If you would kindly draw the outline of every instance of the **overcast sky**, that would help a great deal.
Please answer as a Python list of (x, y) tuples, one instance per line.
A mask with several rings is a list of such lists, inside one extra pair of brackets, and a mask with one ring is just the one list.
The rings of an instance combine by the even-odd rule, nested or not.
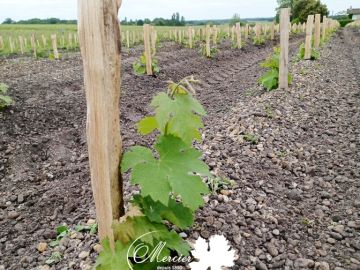
[[(171, 14), (177, 11), (187, 19), (221, 19), (230, 18), (235, 13), (239, 13), (243, 18), (258, 17), (270, 17), (274, 16), (274, 10), (276, 6), (276, 0), (124, 0), (120, 12), (120, 16), (122, 20), (125, 16), (129, 19), (146, 18), (152, 19), (158, 17), (170, 18)], [(44, 18), (55, 17), (65, 19), (76, 19), (77, 13), (77, 0), (0, 0), (0, 23), (6, 18), (11, 18), (17, 20), (35, 18)], [(323, 0), (328, 6), (331, 13), (345, 10), (351, 6), (360, 8), (360, 0)]]

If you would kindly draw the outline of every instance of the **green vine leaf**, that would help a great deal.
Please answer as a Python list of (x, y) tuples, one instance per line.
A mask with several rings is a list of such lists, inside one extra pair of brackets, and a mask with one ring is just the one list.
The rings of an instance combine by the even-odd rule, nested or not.
[(142, 212), (146, 215), (151, 222), (163, 223), (165, 220), (169, 221), (181, 229), (186, 229), (190, 227), (193, 223), (193, 211), (172, 199), (169, 200), (169, 205), (167, 206), (159, 202), (156, 202), (148, 196), (144, 198), (139, 195), (135, 195), (133, 201), (136, 204), (141, 208)]
[(119, 241), (118, 240), (115, 244), (115, 252), (111, 251), (110, 244), (108, 239), (107, 239), (102, 242), (103, 249), (99, 255), (96, 261), (95, 268), (98, 270), (108, 270), (129, 269), (129, 267), (127, 261), (127, 254), (129, 246), (130, 245), (124, 245)]
[[(185, 93), (181, 93), (175, 94), (173, 99), (169, 97), (166, 93), (159, 93), (152, 101), (151, 106), (155, 108), (156, 127), (152, 119), (144, 119), (139, 125), (139, 132), (152, 130), (150, 128), (151, 127), (153, 131), (156, 128), (164, 135), (171, 134), (182, 139), (186, 144), (191, 144), (194, 140), (201, 141), (201, 136), (199, 129), (203, 127), (201, 116), (205, 116), (206, 112), (202, 106), (192, 95)], [(144, 126), (149, 128), (144, 130)]]
[(158, 125), (155, 117), (146, 117), (140, 121), (137, 126), (138, 130), (141, 135), (147, 135), (151, 133), (156, 129), (158, 128)]
[[(151, 222), (147, 217), (143, 216), (136, 217), (128, 217), (125, 222), (121, 222), (115, 221), (113, 225), (114, 232), (115, 238), (125, 245), (130, 243), (129, 247), (130, 249), (131, 242), (137, 240), (145, 243), (154, 248), (159, 242), (166, 242), (166, 248), (168, 248), (175, 251), (179, 254), (186, 256), (189, 254), (190, 248), (188, 244), (174, 231), (168, 231), (168, 228), (163, 224)], [(133, 250), (130, 250), (129, 254), (133, 254)], [(167, 254), (168, 252), (164, 253)]]
[(204, 162), (200, 160), (201, 152), (197, 151), (186, 144), (179, 138), (172, 136), (161, 136), (155, 146), (158, 153), (159, 158), (157, 159), (150, 155), (151, 150), (144, 147), (133, 147), (124, 155), (122, 163), (122, 172), (125, 172), (132, 168), (131, 183), (140, 185), (142, 196), (150, 196), (154, 201), (158, 201), (165, 205), (169, 206), (169, 196), (172, 192), (176, 196), (180, 196), (184, 205), (192, 210), (195, 210), (204, 203), (202, 194), (208, 194), (208, 188), (199, 175), (208, 176), (209, 172), (208, 166)]

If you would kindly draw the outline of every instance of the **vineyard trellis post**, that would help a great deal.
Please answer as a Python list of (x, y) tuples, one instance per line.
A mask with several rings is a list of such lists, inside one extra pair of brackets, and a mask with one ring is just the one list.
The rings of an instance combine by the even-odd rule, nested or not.
[(306, 33), (305, 48), (305, 52), (304, 59), (308, 60), (311, 58), (312, 42), (312, 36), (314, 20), (314, 15), (308, 15), (306, 27)]
[(209, 57), (211, 56), (210, 37), (211, 39), (211, 30), (210, 25), (207, 25), (206, 28), (206, 56)]
[(147, 75), (153, 75), (152, 68), (152, 57), (151, 53), (150, 34), (150, 25), (148, 24), (144, 24), (143, 29), (144, 27), (144, 43), (146, 63), (146, 69)]
[(241, 26), (239, 22), (237, 23), (236, 24), (236, 28), (237, 44), (237, 48), (240, 49), (242, 48), (241, 32)]
[(122, 145), (120, 130), (120, 110), (119, 106), (121, 79), (120, 74), (121, 54), (120, 33), (118, 17), (118, 11), (122, 1), (104, 0), (78, 0), (78, 26), (80, 46), (83, 61), (87, 108), (87, 136), (90, 168), (92, 188), (95, 202), (100, 241), (107, 237), (114, 248), (114, 237), (112, 227), (113, 220), (117, 219), (123, 214), (122, 181), (119, 169)]
[(279, 89), (287, 89), (289, 84), (288, 79), (289, 70), (288, 72), (289, 55), (289, 30), (290, 12), (290, 8), (284, 8), (280, 10), (280, 46), (279, 79)]
[(31, 43), (33, 51), (33, 54), (35, 58), (37, 57), (37, 53), (36, 42), (35, 34), (33, 32), (31, 35)]
[(54, 35), (51, 35), (52, 45), (54, 57), (55, 59), (59, 59), (59, 55), (57, 47), (57, 38), (56, 34), (52, 34)]
[(272, 22), (270, 28), (270, 36), (271, 40), (274, 40), (275, 36), (275, 24), (276, 23)]
[(322, 40), (324, 41), (326, 39), (327, 23), (327, 17), (325, 16), (323, 17), (322, 30)]
[(315, 23), (314, 40), (314, 48), (319, 48), (320, 44), (321, 32), (321, 16), (320, 14), (316, 14), (315, 17)]

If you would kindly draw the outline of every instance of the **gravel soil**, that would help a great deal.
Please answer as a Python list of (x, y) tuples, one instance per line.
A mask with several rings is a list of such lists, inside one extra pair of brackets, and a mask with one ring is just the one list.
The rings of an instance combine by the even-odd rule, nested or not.
[[(149, 144), (152, 138), (141, 138), (135, 134), (134, 124), (150, 111), (148, 105), (153, 95), (164, 88), (168, 79), (177, 80), (192, 74), (203, 82), (197, 95), (209, 113), (206, 119), (205, 139), (202, 145), (207, 163), (217, 175), (235, 180), (238, 186), (232, 190), (207, 197), (208, 204), (198, 213), (195, 228), (185, 234), (192, 240), (200, 236), (207, 238), (216, 233), (225, 235), (238, 252), (235, 269), (360, 269), (360, 153), (359, 114), (360, 108), (360, 32), (356, 30), (341, 30), (322, 50), (322, 58), (313, 62), (293, 62), (294, 83), (289, 90), (266, 93), (257, 85), (257, 79), (263, 71), (259, 65), (271, 52), (276, 42), (257, 47), (250, 45), (241, 51), (232, 50), (224, 43), (217, 57), (211, 60), (203, 58), (194, 50), (185, 49), (172, 44), (164, 44), (157, 56), (162, 70), (158, 77), (134, 76), (130, 65), (140, 54), (141, 48), (123, 52), (121, 119), (125, 149), (134, 144)], [(35, 60), (24, 58), (0, 60), (0, 81), (8, 84), (16, 104), (0, 114), (0, 269), (89, 269), (97, 255), (98, 248), (96, 236), (86, 232), (73, 232), (62, 240), (54, 249), (48, 245), (56, 236), (54, 228), (65, 222), (73, 230), (77, 224), (93, 224), (95, 215), (89, 178), (85, 136), (85, 116), (86, 108), (80, 55), (69, 55), (62, 61)], [(62, 259), (56, 264), (47, 265), (46, 260), (55, 252), (60, 252)], [(290, 52), (294, 55), (303, 37), (292, 37)], [(131, 189), (126, 181), (125, 192), (128, 197)], [(254, 142), (246, 141), (251, 136)]]

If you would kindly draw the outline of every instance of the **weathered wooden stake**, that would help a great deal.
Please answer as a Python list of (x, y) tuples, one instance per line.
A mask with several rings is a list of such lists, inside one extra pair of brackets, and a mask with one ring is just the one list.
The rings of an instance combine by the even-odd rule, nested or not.
[(232, 26), (231, 33), (231, 38), (233, 43), (235, 40), (235, 33), (236, 29), (235, 31), (235, 26)]
[(216, 47), (217, 44), (217, 40), (218, 34), (217, 26), (215, 24), (212, 29), (213, 37), (213, 43)]
[(14, 51), (14, 46), (11, 35), (9, 38), (10, 52), (13, 53)]
[(52, 45), (54, 56), (55, 59), (59, 59), (59, 55), (57, 47), (57, 38), (56, 34), (52, 34), (54, 35), (51, 35)]
[(319, 48), (320, 44), (321, 34), (321, 16), (320, 14), (316, 14), (315, 17), (315, 23), (314, 40), (314, 46), (315, 48)]
[(308, 17), (306, 27), (306, 33), (305, 48), (305, 52), (304, 59), (309, 59), (311, 58), (312, 44), (312, 33), (313, 29), (314, 15), (308, 15)]
[[(144, 27), (144, 44), (145, 50), (146, 66), (147, 75), (153, 75), (152, 68), (152, 57), (151, 53), (150, 34), (150, 25), (148, 24), (144, 24), (143, 29)], [(109, 1), (111, 0), (106, 0)]]
[(275, 25), (273, 21), (270, 26), (270, 39), (273, 40), (275, 39)]
[(155, 56), (156, 52), (156, 47), (157, 37), (157, 33), (153, 27), (151, 27), (151, 37), (150, 35), (151, 40), (152, 56)]
[(245, 34), (244, 32), (245, 36), (245, 40), (247, 41), (248, 40), (249, 32), (249, 24), (246, 24), (245, 27)]
[(289, 70), (288, 72), (289, 57), (289, 30), (290, 12), (290, 8), (284, 8), (280, 10), (280, 46), (279, 79), (279, 89), (287, 89), (289, 84), (288, 79)]
[(68, 44), (71, 49), (73, 47), (73, 43), (72, 39), (73, 37), (72, 33), (69, 33), (68, 36)]
[(241, 28), (239, 21), (237, 24), (236, 22), (236, 28), (237, 44), (237, 48), (240, 49), (242, 48), (242, 43)]
[(3, 50), (4, 48), (4, 43), (3, 38), (4, 37), (0, 36), (0, 50)]
[(35, 58), (37, 57), (37, 53), (36, 40), (34, 32), (32, 35), (31, 33), (31, 44), (33, 51), (34, 56)]
[(24, 54), (24, 40), (22, 36), (19, 36), (19, 43), (21, 54)]
[(193, 47), (193, 29), (194, 28), (190, 27), (189, 26), (188, 31), (189, 47), (191, 50)]
[(118, 18), (118, 11), (122, 1), (104, 0), (78, 0), (78, 29), (84, 69), (84, 76), (87, 105), (87, 136), (92, 188), (95, 201), (96, 211), (99, 228), (99, 237), (101, 241), (108, 236), (112, 247), (114, 247), (114, 236), (112, 228), (113, 220), (119, 219), (124, 214), (122, 194), (122, 181), (119, 169), (122, 145), (120, 129), (120, 111), (119, 106), (121, 79), (120, 72), (121, 57), (120, 34)]
[(255, 32), (257, 40), (258, 39), (260, 39), (261, 33), (261, 25), (257, 23), (255, 27)]
[(207, 57), (211, 57), (211, 49), (210, 44), (211, 34), (211, 30), (210, 25), (207, 25), (206, 28), (206, 55)]
[(42, 40), (44, 49), (47, 45), (47, 41), (44, 35), (42, 35)]
[(322, 39), (324, 42), (326, 38), (327, 28), (327, 17), (325, 16), (323, 17), (322, 30)]

